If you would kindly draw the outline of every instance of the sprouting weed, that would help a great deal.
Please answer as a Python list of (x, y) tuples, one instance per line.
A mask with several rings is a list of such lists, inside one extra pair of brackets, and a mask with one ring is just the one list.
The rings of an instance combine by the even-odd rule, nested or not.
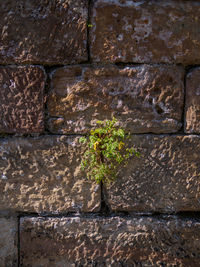
[(90, 24), (89, 22), (87, 25), (87, 27), (91, 28), (95, 25)]
[(81, 137), (78, 141), (86, 146), (86, 150), (84, 154), (81, 162), (81, 166), (83, 170), (85, 170), (89, 179), (96, 180), (97, 183), (103, 182), (104, 183), (109, 183), (115, 180), (117, 172), (119, 166), (126, 165), (128, 160), (132, 156), (139, 156), (139, 152), (135, 151), (134, 147), (128, 147), (127, 140), (129, 139), (129, 135), (126, 135), (124, 129), (117, 126), (116, 127), (117, 121), (114, 117), (112, 120), (101, 121), (97, 121), (98, 127), (90, 131), (89, 137)]

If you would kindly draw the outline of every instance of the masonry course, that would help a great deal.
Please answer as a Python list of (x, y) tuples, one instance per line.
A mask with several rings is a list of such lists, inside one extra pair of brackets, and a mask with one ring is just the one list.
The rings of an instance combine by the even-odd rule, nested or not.
[(79, 65), (59, 68), (50, 74), (51, 80), (51, 90), (48, 97), (47, 104), (49, 115), (48, 128), (51, 133), (67, 134), (74, 133), (79, 134), (83, 134), (87, 133), (99, 118), (104, 119), (111, 119), (112, 115), (118, 119), (121, 126), (131, 133), (144, 133), (148, 132), (161, 133), (170, 133), (177, 132), (182, 126), (182, 120), (184, 93), (184, 68), (177, 66), (165, 66), (155, 65), (151, 66), (147, 65), (119, 67), (111, 65), (109, 66), (90, 66)]
[(131, 1), (127, 0), (123, 1), (98, 0), (93, 3), (91, 14), (91, 22), (95, 26), (91, 28), (90, 40), (91, 46), (91, 57), (94, 62), (124, 62), (147, 63), (180, 63), (185, 65), (200, 64), (200, 58), (199, 49), (200, 47), (200, 34), (199, 29), (200, 21), (199, 19), (200, 5), (198, 1), (174, 1), (170, 0), (166, 1), (157, 0), (145, 1)]
[(22, 218), (20, 225), (21, 253), (21, 262), (22, 266), (41, 266), (45, 267), (52, 266), (96, 266), (100, 267), (104, 266), (117, 267), (127, 266), (129, 267), (141, 265), (144, 266), (157, 266), (161, 265), (168, 266), (198, 266), (199, 263), (198, 258), (200, 250), (198, 245), (200, 241), (200, 223), (196, 221), (187, 220), (182, 220), (175, 216), (166, 216), (165, 218), (129, 217), (122, 218), (117, 216), (110, 218), (82, 218), (78, 217), (46, 218)]

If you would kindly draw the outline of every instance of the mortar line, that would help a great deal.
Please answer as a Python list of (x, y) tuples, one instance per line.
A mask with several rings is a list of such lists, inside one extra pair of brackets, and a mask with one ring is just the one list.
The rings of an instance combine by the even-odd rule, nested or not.
[(87, 27), (87, 50), (88, 58), (87, 62), (90, 63), (91, 63), (91, 59), (90, 48), (90, 27), (87, 26), (92, 22), (91, 21), (91, 10), (92, 6), (90, 5), (92, 5), (92, 1), (90, 0), (88, 0), (88, 12), (87, 23), (86, 27)]
[(44, 88), (44, 105), (43, 109), (44, 107), (43, 113), (44, 111), (43, 117), (44, 115), (44, 122), (43, 120), (44, 126), (44, 131), (45, 133), (49, 131), (48, 130), (47, 124), (50, 117), (49, 115), (47, 103), (48, 96), (50, 92), (51, 88), (51, 82), (50, 75), (51, 69), (53, 72), (52, 68), (50, 68), (44, 67), (46, 74), (46, 80)]
[[(44, 64), (39, 62), (37, 63), (29, 62), (31, 63), (22, 63), (18, 62), (8, 63), (0, 63), (0, 67), (22, 66), (26, 67), (31, 66), (40, 66), (46, 68), (59, 68), (67, 66), (85, 65), (89, 65), (106, 66), (112, 65), (125, 67), (128, 66), (138, 66), (142, 65), (159, 66), (181, 66), (185, 68), (186, 69), (191, 68), (195, 68), (200, 67), (200, 64), (191, 64), (185, 65), (181, 63), (175, 63), (177, 62), (172, 63), (160, 62), (135, 62), (134, 61), (128, 62), (103, 62), (105, 61), (97, 62), (93, 62), (86, 60), (88, 61), (83, 61), (71, 63), (60, 63), (56, 62), (51, 64)], [(90, 17), (91, 15), (91, 4), (90, 5)], [(93, 3), (92, 2), (92, 0), (89, 0), (89, 3)], [(87, 41), (88, 37), (86, 40)]]
[(100, 184), (101, 196), (101, 203), (100, 214), (105, 215), (105, 214), (109, 214), (110, 212), (110, 210), (107, 204), (105, 199), (104, 188), (104, 186), (102, 180)]
[(183, 87), (183, 106), (182, 117), (181, 119), (182, 125), (181, 129), (184, 134), (185, 134), (186, 116), (185, 118), (186, 112), (186, 83), (187, 71), (185, 67), (184, 72)]
[(16, 217), (18, 218), (18, 234), (17, 232), (18, 236), (18, 241), (17, 239), (18, 245), (18, 267), (20, 267), (20, 256), (21, 248), (20, 244), (21, 246), (20, 241), (21, 243), (20, 236), (20, 216)]
[[(54, 214), (50, 214), (42, 215), (38, 213), (29, 213), (25, 212), (20, 214), (18, 224), (18, 231), (19, 235), (18, 237), (20, 242), (20, 218), (26, 218), (24, 217), (35, 218), (69, 218), (73, 217), (86, 218), (92, 218), (90, 219), (99, 218), (113, 218), (118, 217), (130, 219), (131, 218), (147, 217), (148, 218), (158, 218), (174, 217), (186, 219), (195, 219), (199, 221), (200, 221), (200, 211), (180, 211), (176, 213), (171, 213), (151, 212), (131, 212), (115, 211), (110, 211), (106, 214), (101, 212), (81, 213), (77, 214), (76, 212), (69, 212), (68, 214), (64, 213)], [(20, 246), (18, 246), (19, 251), (20, 250)]]
[[(23, 135), (9, 134), (0, 134), (0, 140), (10, 139), (17, 138), (23, 138), (36, 139), (42, 137), (62, 137), (64, 136), (68, 138), (74, 138), (78, 137), (87, 136), (86, 134), (80, 134), (82, 133), (75, 134), (71, 133), (67, 134), (56, 133), (52, 133), (48, 131), (45, 132), (47, 133), (35, 134), (27, 134)], [(160, 137), (164, 137), (173, 136), (171, 137), (181, 136), (185, 137), (186, 136), (196, 137), (200, 137), (200, 134), (198, 133), (185, 133), (181, 132), (171, 133), (156, 133), (149, 132), (145, 133), (133, 133), (129, 135), (133, 137), (136, 136), (146, 136), (155, 137), (153, 136)]]

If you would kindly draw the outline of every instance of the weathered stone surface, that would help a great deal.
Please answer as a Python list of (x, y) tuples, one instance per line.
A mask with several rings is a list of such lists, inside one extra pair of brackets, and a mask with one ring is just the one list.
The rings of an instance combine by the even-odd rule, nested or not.
[(1, 41), (0, 52), (0, 63), (23, 63), (46, 64), (65, 64), (84, 61), (87, 60), (87, 8), (87, 1), (83, 0), (61, 0), (50, 1), (42, 0), (33, 1), (29, 0), (20, 0), (16, 1), (4, 0), (0, 6), (0, 20), (1, 30), (0, 37)]
[(189, 1), (169, 0), (165, 1), (159, 0), (148, 1), (120, 0), (98, 0), (94, 2), (92, 10), (91, 22), (93, 26), (90, 33), (91, 53), (91, 57), (94, 61), (115, 62), (161, 63), (159, 62), (172, 63), (195, 64), (200, 64), (200, 30), (200, 20), (199, 16), (200, 10), (200, 5), (199, 1)]
[(186, 82), (186, 98), (185, 117), (185, 132), (190, 133), (200, 133), (200, 68), (197, 68), (193, 70), (187, 75)]
[(79, 266), (96, 266), (100, 267), (105, 266), (119, 267), (125, 266), (129, 267), (136, 266), (180, 266), (184, 267), (193, 266), (199, 266), (200, 244), (200, 222), (193, 220), (183, 220), (176, 217), (167, 217), (156, 219), (144, 217), (142, 218), (122, 218), (118, 217), (104, 218), (81, 218), (77, 217), (71, 218), (25, 218), (21, 219), (20, 231), (21, 249), (21, 262), (23, 266), (39, 266), (43, 267), (68, 266), (72, 267)]
[(0, 210), (8, 210), (28, 212), (36, 212), (40, 213), (47, 212), (55, 213), (73, 211), (83, 211), (85, 212), (98, 211), (100, 207), (100, 186), (85, 179), (80, 170), (80, 165), (81, 149), (78, 143), (78, 138), (72, 138), (63, 136), (59, 137), (55, 136), (45, 136), (38, 138), (14, 138), (6, 139), (0, 143)]
[(107, 187), (105, 191), (106, 200), (111, 209), (120, 211), (159, 212), (169, 213), (181, 211), (200, 211), (200, 153), (200, 136), (164, 136), (138, 135), (133, 137), (131, 141), (141, 152), (140, 158), (133, 157), (129, 162), (126, 168), (122, 168), (119, 173), (119, 177), (116, 182)]
[(51, 83), (52, 90), (48, 98), (48, 109), (50, 117), (48, 124), (49, 130), (54, 133), (85, 133), (94, 125), (96, 120), (103, 119), (109, 119), (114, 115), (126, 129), (134, 133), (138, 133), (153, 132), (157, 133), (170, 132), (175, 132), (180, 129), (183, 109), (183, 70), (181, 67), (157, 65), (153, 66), (144, 65), (142, 66), (121, 68), (116, 66), (98, 67), (77, 66), (60, 68), (54, 71), (51, 75), (52, 82)]
[(8, 66), (4, 67), (0, 67), (0, 133), (38, 133), (44, 131), (44, 86), (46, 78), (44, 71), (41, 67), (35, 66)]
[(16, 267), (18, 266), (17, 259), (17, 219), (13, 218), (1, 218), (0, 216), (0, 266), (3, 267)]

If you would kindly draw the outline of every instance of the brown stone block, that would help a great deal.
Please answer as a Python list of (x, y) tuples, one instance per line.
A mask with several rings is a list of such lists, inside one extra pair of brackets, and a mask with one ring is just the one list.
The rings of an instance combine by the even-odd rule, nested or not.
[(183, 108), (183, 77), (184, 73), (182, 67), (170, 66), (153, 66), (144, 65), (135, 67), (119, 67), (115, 66), (97, 67), (77, 66), (60, 68), (54, 71), (51, 76), (51, 92), (48, 98), (48, 110), (50, 117), (48, 124), (49, 130), (54, 133), (86, 133), (92, 126), (96, 125), (96, 120), (110, 119), (114, 115), (120, 122), (122, 126), (134, 133), (139, 133), (152, 132), (156, 133), (175, 132), (181, 128), (181, 123)]
[(80, 171), (81, 149), (78, 143), (78, 138), (73, 138), (62, 136), (45, 136), (37, 138), (13, 138), (2, 140), (0, 144), (0, 209), (5, 210), (43, 213), (48, 212), (53, 213), (73, 211), (82, 211), (87, 212), (98, 211), (100, 207), (101, 195), (100, 190), (100, 186), (87, 180)]
[(91, 58), (96, 62), (124, 62), (147, 63), (171, 63), (196, 64), (200, 64), (200, 30), (200, 19), (199, 15), (200, 11), (200, 3), (197, 1), (189, 1), (169, 0), (165, 1), (159, 0), (148, 1), (114, 0), (96, 0), (93, 5), (91, 19), (92, 26), (90, 30)]
[(113, 211), (155, 212), (172, 213), (182, 211), (200, 211), (200, 163), (200, 136), (168, 136), (138, 135), (132, 137), (131, 143), (135, 145), (141, 153), (140, 158), (133, 157), (129, 162), (126, 168), (122, 168), (119, 173), (116, 182), (107, 187), (105, 191), (106, 202)]
[(36, 267), (36, 266), (47, 267), (68, 266), (73, 267), (77, 266), (118, 267), (148, 266), (146, 267), (159, 266), (179, 266), (186, 267), (190, 266), (199, 267), (200, 246), (200, 222), (189, 219), (181, 219), (178, 217), (166, 216), (163, 218), (150, 218), (146, 217), (124, 218), (117, 217), (105, 218), (82, 218), (78, 217), (64, 218), (21, 218), (20, 230), (21, 265)]
[(4, 218), (0, 217), (0, 266), (3, 267), (16, 267), (18, 266), (17, 249), (17, 229), (18, 227), (17, 218)]
[(27, 0), (21, 0), (15, 1), (5, 0), (1, 2), (0, 9), (0, 20), (1, 30), (0, 37), (1, 41), (0, 54), (0, 63), (6, 64), (19, 63), (44, 64), (46, 65), (78, 63), (87, 60), (87, 1), (83, 0), (62, 0), (64, 1), (57, 0), (52, 1), (40, 0), (35, 1)]
[(190, 133), (200, 133), (200, 68), (196, 68), (193, 70), (187, 75), (186, 80), (186, 89), (185, 118), (185, 132)]
[(46, 77), (44, 70), (40, 67), (36, 66), (9, 66), (3, 67), (3, 65), (0, 69), (0, 133), (20, 133), (24, 134), (33, 133), (38, 133), (44, 131), (44, 88)]

